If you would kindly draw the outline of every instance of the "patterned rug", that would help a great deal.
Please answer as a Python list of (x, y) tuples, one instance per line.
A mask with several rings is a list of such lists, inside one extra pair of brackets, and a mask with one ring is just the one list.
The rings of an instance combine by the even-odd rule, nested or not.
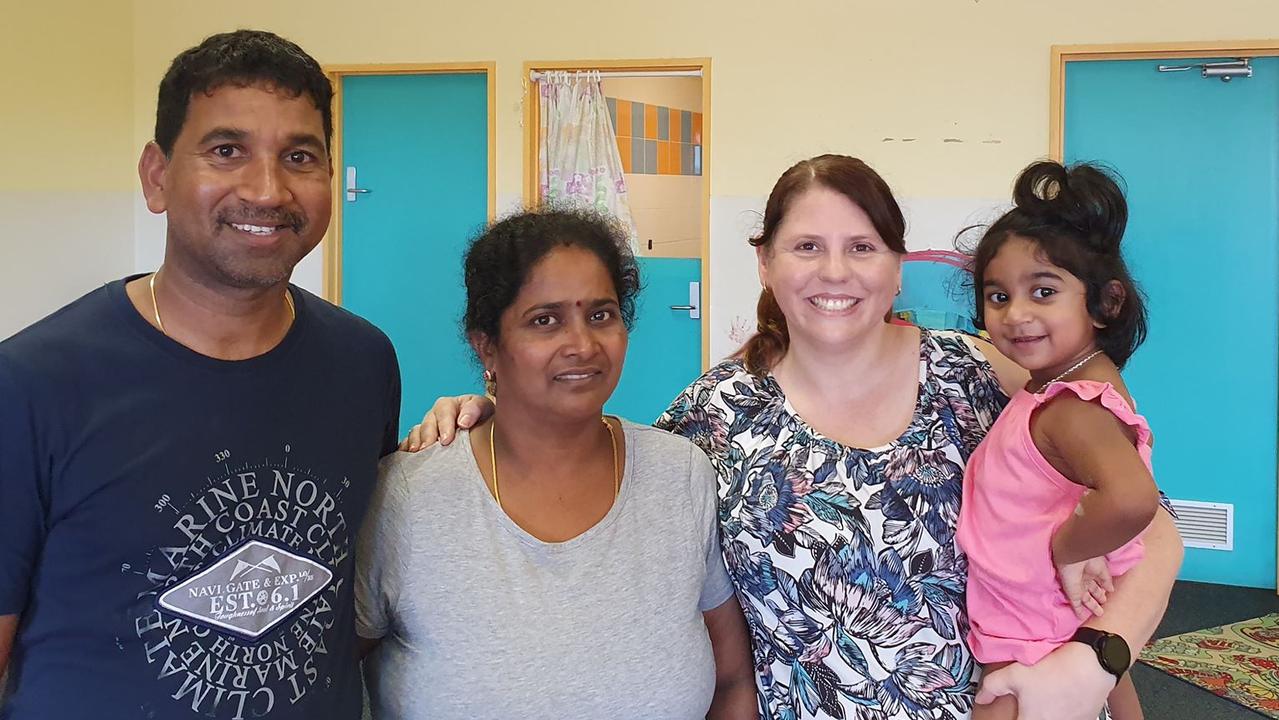
[(1156, 640), (1145, 649), (1140, 658), (1142, 662), (1231, 701), (1269, 717), (1279, 719), (1279, 613), (1254, 619)]

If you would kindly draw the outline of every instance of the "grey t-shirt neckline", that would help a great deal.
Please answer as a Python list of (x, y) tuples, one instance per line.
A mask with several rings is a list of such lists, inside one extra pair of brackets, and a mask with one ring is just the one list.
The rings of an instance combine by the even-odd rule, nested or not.
[(632, 494), (634, 462), (634, 429), (630, 421), (614, 416), (604, 416), (617, 419), (621, 425), (624, 448), (624, 467), (619, 492), (607, 513), (593, 525), (573, 538), (559, 542), (541, 540), (516, 523), (496, 501), (480, 469), (470, 437), (471, 431), (459, 431), (455, 442), (462, 443), (466, 451), (467, 463), (466, 468), (473, 481), (469, 486), (478, 489), (485, 497), (483, 504), (484, 511), (492, 516), (495, 522), (514, 537), (526, 545), (549, 552), (566, 552), (590, 543), (592, 539), (607, 530), (624, 511), (627, 498)]

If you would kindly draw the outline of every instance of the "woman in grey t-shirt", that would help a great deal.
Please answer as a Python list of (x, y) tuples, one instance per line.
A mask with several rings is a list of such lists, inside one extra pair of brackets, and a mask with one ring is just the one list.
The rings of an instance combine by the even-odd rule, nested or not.
[(358, 545), (356, 591), (357, 630), (375, 650), (369, 658), (369, 688), (375, 718), (589, 718), (756, 718), (758, 713), (747, 632), (719, 551), (714, 472), (704, 454), (684, 438), (601, 415), (621, 373), (638, 284), (637, 267), (622, 234), (604, 220), (578, 213), (547, 211), (521, 214), (494, 225), (472, 244), (464, 261), (467, 296), (465, 329), (499, 401), (494, 417), (450, 446), (387, 458)]

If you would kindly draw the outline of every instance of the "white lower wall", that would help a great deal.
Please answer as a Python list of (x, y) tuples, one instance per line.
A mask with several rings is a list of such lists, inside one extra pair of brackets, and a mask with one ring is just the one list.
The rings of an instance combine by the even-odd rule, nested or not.
[(62, 192), (9, 192), (0, 194), (0, 339), (6, 338), (104, 283), (127, 275), (133, 269), (132, 228), (129, 193), (100, 191)]

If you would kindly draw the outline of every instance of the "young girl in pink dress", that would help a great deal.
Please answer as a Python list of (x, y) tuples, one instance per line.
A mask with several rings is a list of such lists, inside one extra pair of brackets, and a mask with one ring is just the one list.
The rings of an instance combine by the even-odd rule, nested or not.
[[(1141, 297), (1119, 251), (1128, 213), (1123, 192), (1112, 178), (1094, 166), (1039, 162), (1022, 171), (1014, 190), (1015, 207), (989, 228), (976, 249), (974, 264), (977, 315), (998, 350), (1030, 372), (1031, 382), (1011, 400), (967, 464), (957, 539), (968, 559), (967, 603), (972, 653), (989, 670), (1014, 662), (1031, 665), (1064, 643), (1078, 640), (1093, 647), (1102, 666), (1118, 678), (1109, 704), (1115, 720), (1136, 720), (1142, 717), (1135, 690), (1125, 672), (1133, 658), (1122, 637), (1090, 629), (1087, 621), (1100, 611), (1111, 581), (1136, 564), (1143, 552), (1141, 537), (1160, 504), (1150, 465), (1151, 433), (1118, 372), (1145, 337), (1146, 319)], [(974, 708), (974, 720), (1015, 719), (1016, 699), (1008, 695)], [(1088, 603), (1071, 607), (1065, 589), (1081, 590)]]

